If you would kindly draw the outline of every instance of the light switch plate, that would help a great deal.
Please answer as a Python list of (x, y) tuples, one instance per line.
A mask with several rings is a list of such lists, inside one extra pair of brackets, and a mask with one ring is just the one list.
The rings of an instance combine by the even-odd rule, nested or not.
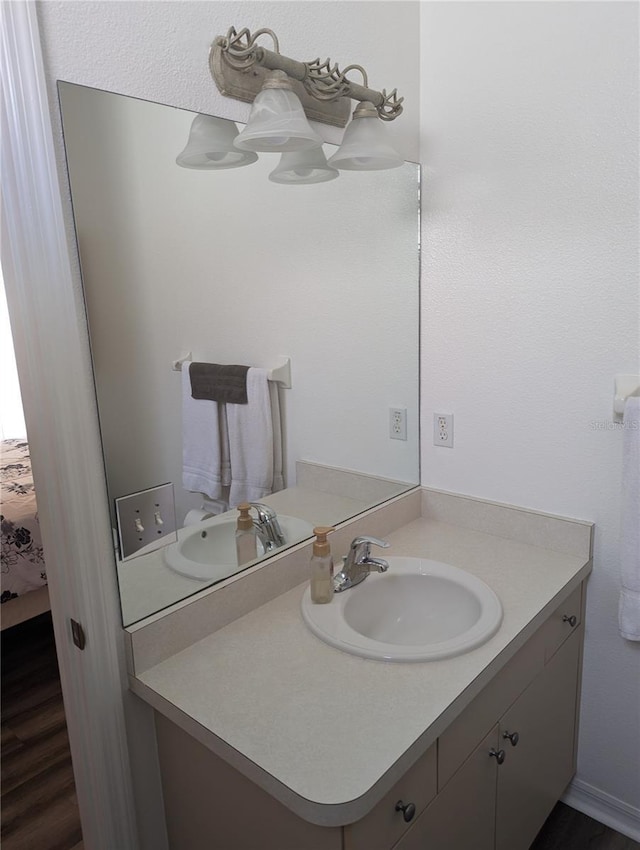
[(121, 560), (147, 553), (177, 540), (177, 527), (173, 483), (168, 483), (115, 499), (115, 507)]

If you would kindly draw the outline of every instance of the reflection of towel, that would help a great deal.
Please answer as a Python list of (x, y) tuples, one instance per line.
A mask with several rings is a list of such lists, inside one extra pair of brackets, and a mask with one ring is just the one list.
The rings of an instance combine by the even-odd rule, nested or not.
[(281, 416), (279, 394), (277, 382), (269, 381), (269, 387), (273, 428), (273, 441), (274, 463), (272, 492), (277, 492), (284, 489), (283, 468), (283, 437), (281, 423)]
[(191, 383), (191, 394), (194, 399), (202, 399), (223, 403), (246, 404), (247, 400), (246, 375), (249, 367), (240, 365), (225, 365), (191, 362), (189, 366), (189, 372)]
[(626, 400), (624, 412), (622, 491), (621, 538), (621, 559), (622, 587), (619, 605), (619, 627), (621, 635), (628, 640), (640, 641), (640, 449), (640, 397), (631, 397)]
[[(234, 506), (244, 501), (256, 501), (282, 487), (282, 441), (280, 425), (280, 414), (276, 387), (270, 388), (267, 369), (250, 368), (247, 374), (247, 405), (227, 404), (226, 408), (229, 440), (229, 453), (231, 469), (230, 506)], [(275, 392), (275, 402), (272, 414), (272, 396)]]
[(191, 383), (189, 370), (185, 368), (182, 372), (183, 481), (183, 486), (187, 491), (201, 493), (213, 500), (224, 499), (223, 486), (230, 484), (227, 438), (221, 439), (221, 434), (225, 429), (224, 407), (213, 401), (193, 399), (191, 395)]

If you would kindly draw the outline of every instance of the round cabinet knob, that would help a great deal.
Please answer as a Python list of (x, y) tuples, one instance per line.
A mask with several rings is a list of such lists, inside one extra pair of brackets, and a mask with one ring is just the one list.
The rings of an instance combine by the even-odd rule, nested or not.
[(510, 733), (506, 730), (503, 734), (503, 738), (510, 741), (510, 742), (513, 747), (516, 747), (519, 741), (519, 732)]
[(492, 757), (495, 757), (498, 764), (501, 765), (505, 760), (505, 751), (502, 749), (496, 751), (493, 747), (488, 754)]
[(412, 820), (415, 815), (416, 811), (415, 804), (411, 803), (405, 804), (401, 800), (396, 803), (395, 810), (397, 812), (402, 812), (404, 821), (408, 823)]
[(571, 627), (575, 627), (577, 623), (577, 617), (574, 615), (569, 615), (565, 614), (562, 619), (563, 622), (567, 622)]

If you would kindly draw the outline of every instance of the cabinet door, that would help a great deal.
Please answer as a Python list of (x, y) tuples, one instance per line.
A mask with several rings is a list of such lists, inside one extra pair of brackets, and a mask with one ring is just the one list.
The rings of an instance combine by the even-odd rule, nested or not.
[(399, 802), (411, 807), (419, 815), (436, 795), (437, 785), (437, 748), (435, 743), (405, 774), (401, 779), (375, 807), (372, 811), (361, 820), (344, 828), (344, 850), (389, 850), (417, 819), (415, 814), (410, 821), (405, 821), (403, 812), (396, 809)]
[[(497, 814), (496, 819), (496, 850), (527, 850), (553, 807), (565, 789), (574, 772), (574, 740), (580, 647), (583, 634), (580, 628), (566, 641), (536, 678), (500, 720), (500, 745), (505, 751), (505, 760), (498, 770)], [(516, 734), (518, 738), (514, 747), (508, 737)]]
[(494, 850), (494, 843), (497, 767), (496, 759), (490, 756), (490, 751), (498, 748), (498, 727), (495, 726), (468, 758), (400, 841), (395, 845), (394, 850), (481, 850)]

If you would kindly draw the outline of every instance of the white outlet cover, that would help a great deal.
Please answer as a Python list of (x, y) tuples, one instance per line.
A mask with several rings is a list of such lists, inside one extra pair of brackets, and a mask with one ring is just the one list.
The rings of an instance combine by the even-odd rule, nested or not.
[(407, 440), (407, 408), (389, 408), (389, 435), (390, 439), (405, 441)]
[(453, 448), (453, 414), (434, 413), (433, 426), (433, 446)]

